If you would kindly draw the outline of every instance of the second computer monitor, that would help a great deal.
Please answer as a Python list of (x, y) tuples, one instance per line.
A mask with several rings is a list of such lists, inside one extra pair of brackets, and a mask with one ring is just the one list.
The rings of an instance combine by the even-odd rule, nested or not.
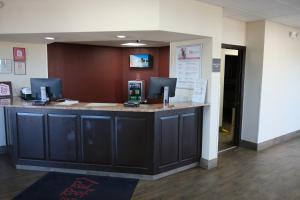
[(58, 99), (63, 98), (62, 92), (61, 79), (55, 78), (31, 78), (30, 81), (31, 81), (31, 85), (32, 97), (35, 99), (41, 99), (41, 87), (46, 87), (46, 91), (48, 96), (50, 100), (54, 100)]
[(177, 80), (177, 78), (169, 78), (155, 77), (151, 77), (149, 81), (149, 89), (148, 98), (151, 99), (157, 99), (162, 97), (163, 95), (165, 85), (169, 87), (169, 97), (173, 97), (175, 96), (175, 92)]

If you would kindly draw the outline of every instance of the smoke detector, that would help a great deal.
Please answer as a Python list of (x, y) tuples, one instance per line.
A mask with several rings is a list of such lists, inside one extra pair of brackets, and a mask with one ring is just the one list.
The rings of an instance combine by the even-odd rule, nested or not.
[(296, 39), (299, 35), (299, 33), (294, 31), (290, 31), (292, 32), (289, 32), (289, 37), (293, 39)]

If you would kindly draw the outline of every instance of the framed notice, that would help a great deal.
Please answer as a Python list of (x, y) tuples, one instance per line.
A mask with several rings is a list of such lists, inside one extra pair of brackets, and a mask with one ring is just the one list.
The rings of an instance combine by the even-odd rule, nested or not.
[(197, 45), (180, 46), (176, 48), (176, 70), (177, 84), (177, 88), (194, 90), (195, 81), (200, 79), (202, 70), (201, 67), (202, 57), (202, 45), (200, 44), (195, 44)]
[(3, 99), (12, 98), (13, 94), (12, 96), (12, 87), (11, 82), (10, 82), (6, 81), (8, 82), (0, 82), (0, 99)]
[(26, 75), (26, 63), (24, 62), (15, 62), (14, 65), (14, 74), (17, 75)]
[(12, 103), (12, 98), (5, 98), (1, 99), (0, 97), (0, 106), (5, 106), (13, 104)]
[(0, 59), (0, 74), (11, 74), (12, 72), (12, 60), (6, 59)]
[(14, 61), (20, 61), (25, 62), (26, 60), (26, 53), (25, 48), (15, 47), (13, 49), (13, 55)]

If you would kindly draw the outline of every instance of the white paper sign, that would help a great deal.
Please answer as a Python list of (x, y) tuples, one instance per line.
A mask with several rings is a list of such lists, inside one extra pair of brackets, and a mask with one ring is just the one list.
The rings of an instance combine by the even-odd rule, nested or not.
[(201, 63), (202, 45), (198, 44), (199, 45), (194, 45), (177, 47), (176, 52), (176, 70), (177, 84), (177, 88), (184, 89), (191, 89), (191, 91), (194, 87), (195, 81), (200, 79), (201, 77)]
[(12, 60), (6, 59), (0, 59), (0, 74), (8, 74), (12, 73)]
[(200, 79), (198, 80), (196, 80), (194, 85), (194, 89), (193, 93), (192, 102), (204, 104), (205, 102), (206, 93), (207, 83), (209, 81)]

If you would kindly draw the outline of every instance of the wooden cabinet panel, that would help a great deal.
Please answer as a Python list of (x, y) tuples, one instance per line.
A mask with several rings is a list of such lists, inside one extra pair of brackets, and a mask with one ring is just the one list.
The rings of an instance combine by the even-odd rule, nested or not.
[(147, 160), (149, 159), (147, 153), (147, 149), (149, 146), (148, 137), (147, 122), (147, 118), (132, 117), (117, 117), (116, 120), (116, 161), (116, 165), (127, 166), (138, 168), (147, 168)]
[(172, 115), (174, 116), (170, 116), (162, 117), (160, 119), (160, 129), (161, 127), (160, 136), (160, 166), (168, 165), (170, 164), (177, 163), (179, 159), (179, 115)]
[(44, 116), (43, 114), (27, 113), (17, 113), (16, 127), (18, 144), (18, 155), (20, 158), (33, 159), (45, 159), (45, 129)]
[(75, 115), (52, 114), (51, 114), (49, 114), (48, 117), (48, 121), (49, 143), (49, 147), (50, 155), (49, 153), (50, 160), (61, 161), (76, 161), (77, 159), (77, 139), (78, 135), (77, 124), (77, 116)]
[(194, 158), (195, 157), (197, 152), (197, 148), (198, 142), (197, 143), (198, 138), (197, 131), (197, 117), (196, 113), (191, 113), (187, 114), (182, 114), (180, 118), (181, 122), (180, 125), (181, 125), (180, 129), (181, 133), (181, 160), (185, 160)]
[(95, 170), (154, 175), (194, 163), (199, 161), (201, 154), (202, 126), (202, 108), (195, 108), (177, 109), (151, 113), (142, 112), (74, 110), (62, 109), (30, 108), (6, 108), (6, 116), (8, 135), (8, 144), (12, 145), (11, 152), (15, 164), (24, 165), (70, 168), (89, 170)]
[(88, 163), (103, 164), (112, 164), (112, 145), (113, 125), (113, 121), (112, 117), (108, 116), (81, 116), (81, 131), (83, 147), (83, 158), (84, 162)]

